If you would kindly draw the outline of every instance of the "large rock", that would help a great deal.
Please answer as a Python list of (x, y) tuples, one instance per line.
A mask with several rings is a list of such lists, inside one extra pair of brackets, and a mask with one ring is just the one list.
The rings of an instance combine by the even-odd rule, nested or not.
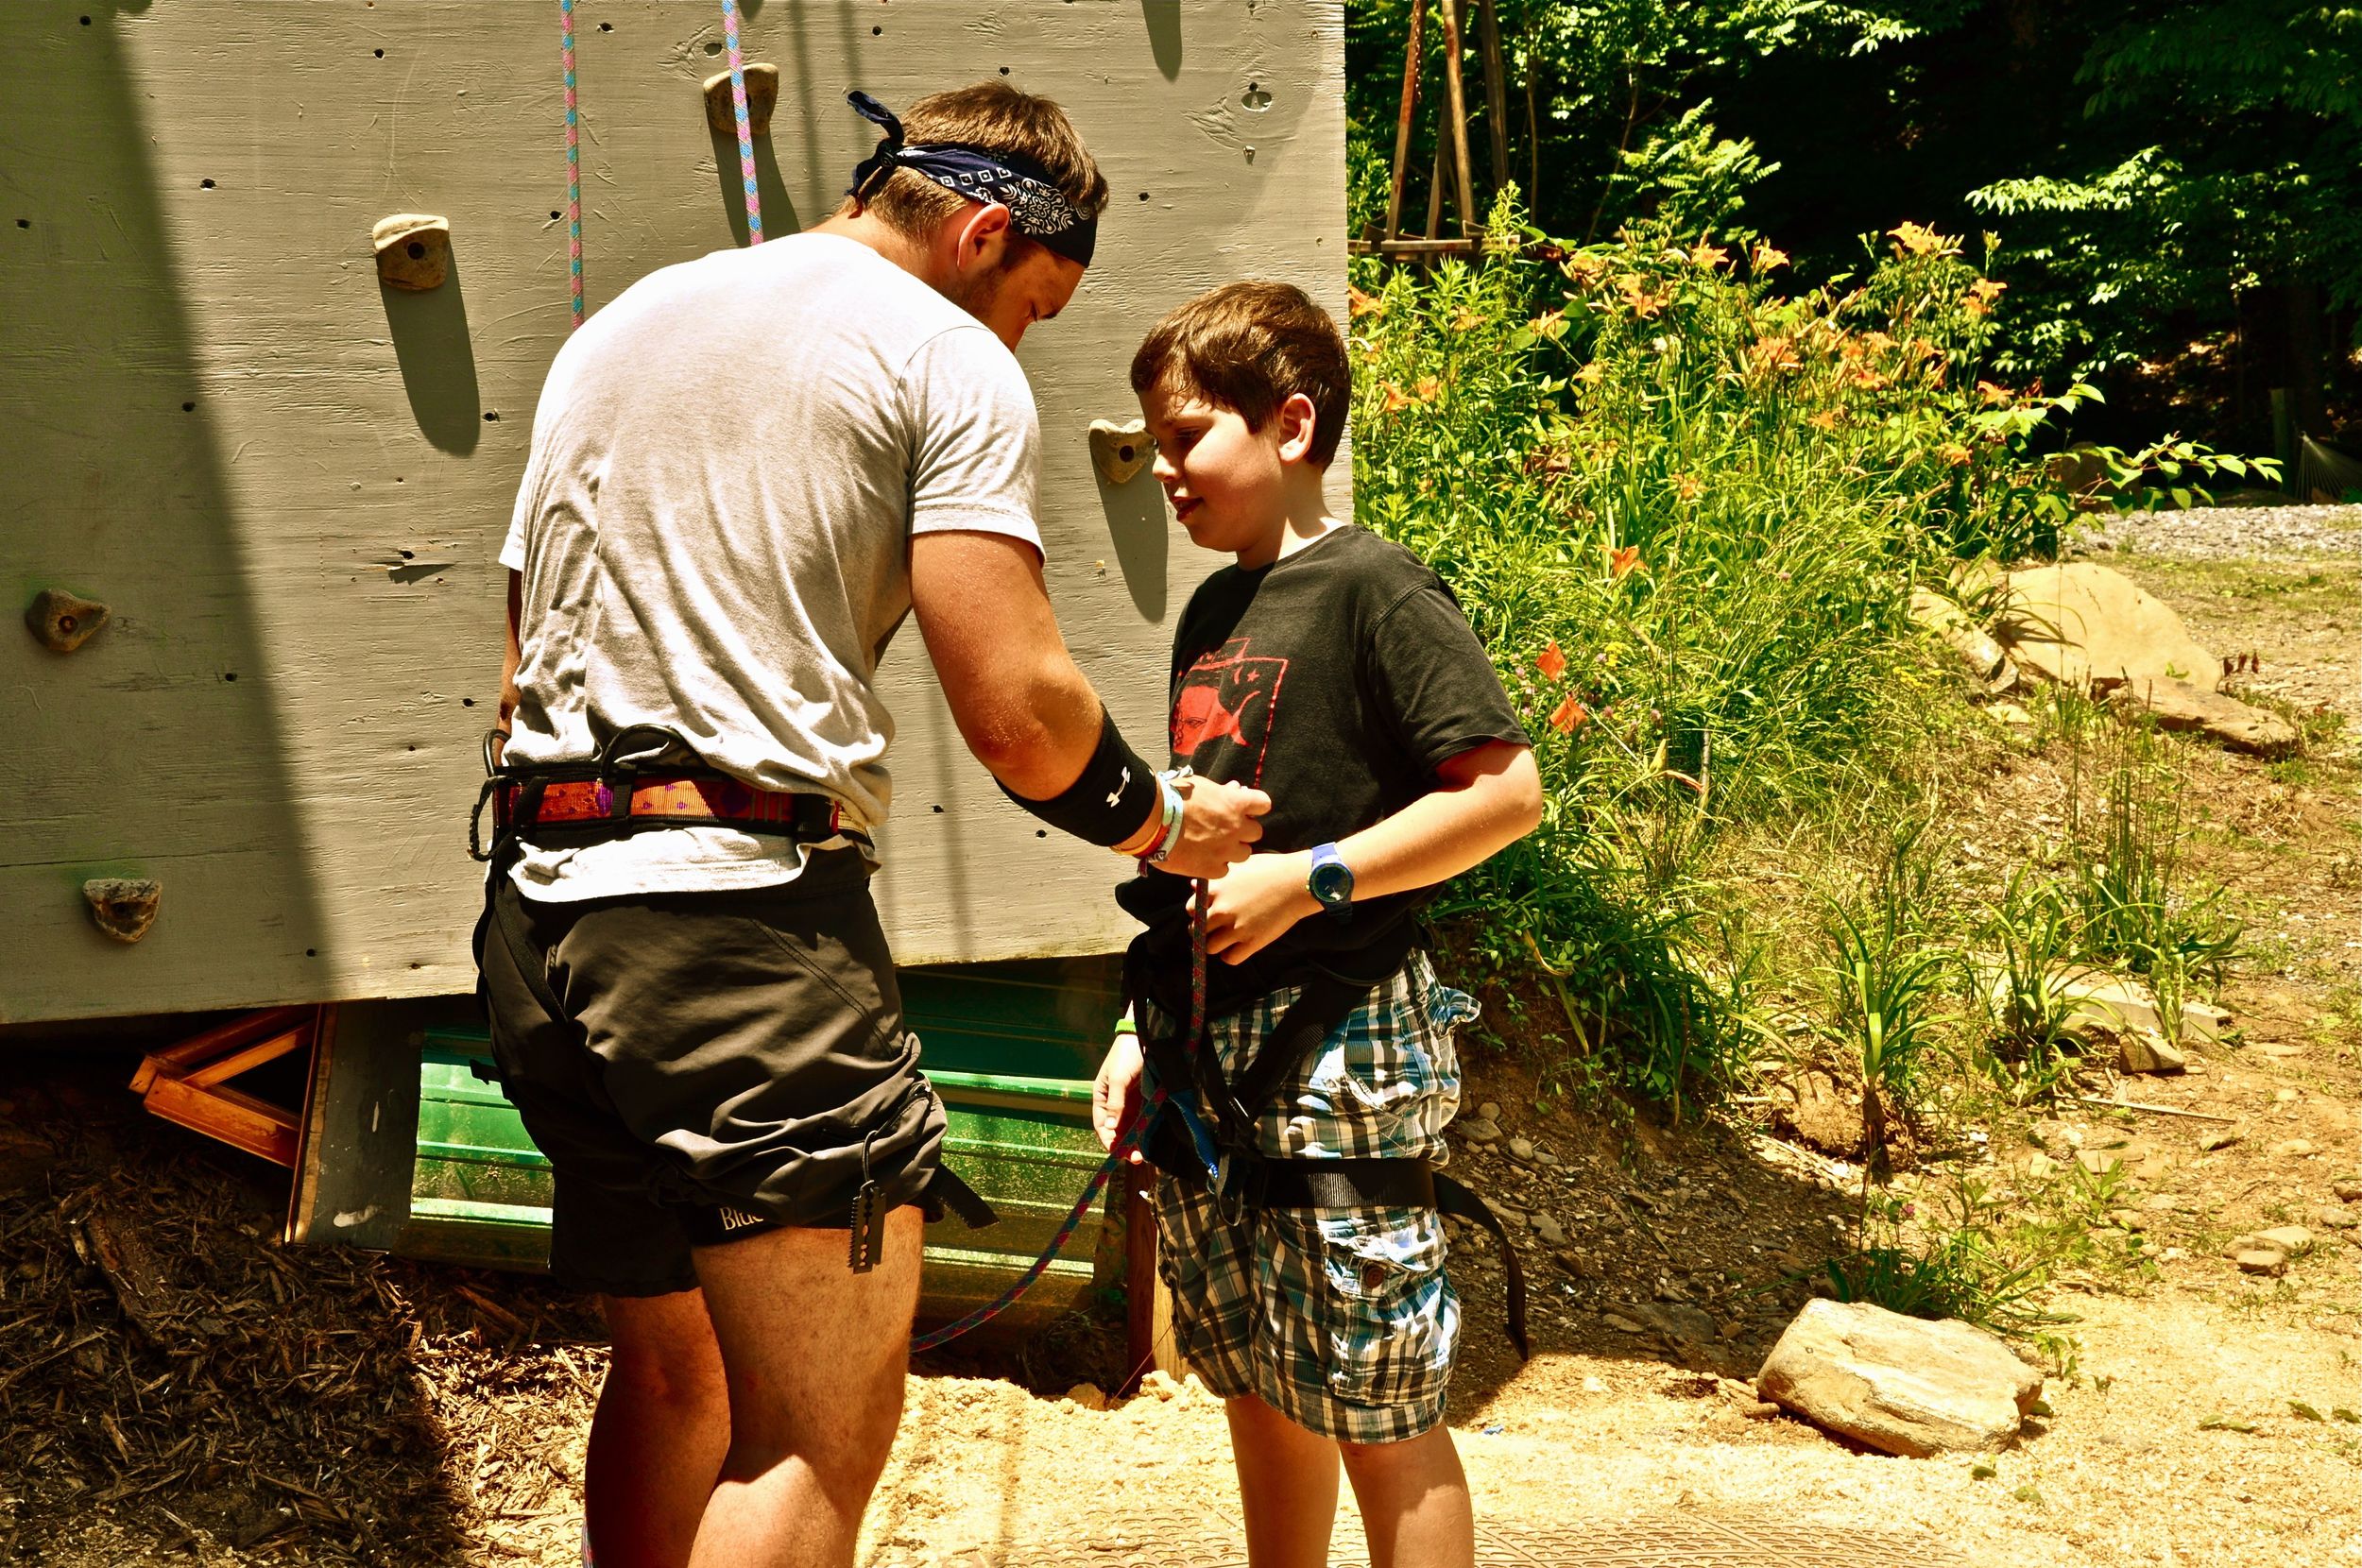
[(2040, 1392), (2043, 1380), (1996, 1337), (1964, 1322), (1911, 1319), (1872, 1304), (1816, 1300), (1807, 1304), (1780, 1338), (1756, 1377), (1757, 1393), (1821, 1426), (1881, 1451), (1915, 1457), (1949, 1451), (1997, 1452), (2016, 1442), (2022, 1421)]
[(2085, 561), (2025, 570), (2008, 572), (2004, 609), (1995, 630), (2017, 665), (2056, 683), (2082, 690), (2090, 687), (2181, 680), (2212, 691), (2219, 683), (2221, 663), (2189, 634), (2177, 613), (2116, 571)]
[(2231, 749), (2268, 758), (2279, 758), (2294, 754), (2301, 740), (2295, 727), (2280, 716), (2189, 681), (2162, 678), (2131, 681), (2112, 693), (2111, 703), (2130, 710), (2147, 712), (2162, 730), (2201, 734)]

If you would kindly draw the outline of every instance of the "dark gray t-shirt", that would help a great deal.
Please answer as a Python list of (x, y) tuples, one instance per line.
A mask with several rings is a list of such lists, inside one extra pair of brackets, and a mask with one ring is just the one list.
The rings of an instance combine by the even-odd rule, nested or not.
[[(839, 235), (803, 234), (659, 270), (588, 320), (556, 356), (537, 410), (530, 457), (501, 561), (522, 573), (521, 696), (505, 755), (522, 763), (590, 758), (599, 738), (638, 723), (675, 729), (712, 764), (758, 787), (819, 789), (866, 826), (883, 822), (891, 798), (884, 760), (895, 728), (872, 686), (883, 647), (910, 608), (908, 541), (922, 531), (983, 531), (1020, 537), (1036, 548), (1037, 418), (1029, 385), (1014, 355), (974, 317), (865, 246)], [(522, 892), (544, 899), (751, 888), (793, 879), (803, 854), (781, 838), (708, 827), (644, 833), (578, 847), (528, 849), (514, 874)]]

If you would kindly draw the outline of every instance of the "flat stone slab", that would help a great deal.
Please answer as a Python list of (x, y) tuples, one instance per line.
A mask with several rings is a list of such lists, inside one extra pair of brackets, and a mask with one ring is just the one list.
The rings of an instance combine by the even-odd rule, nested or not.
[(2295, 753), (2301, 740), (2294, 726), (2279, 715), (2193, 682), (2167, 678), (2134, 678), (2110, 695), (2112, 705), (2148, 714), (2161, 730), (2200, 734), (2230, 749), (2267, 758), (2280, 758)]
[[(1478, 1522), (1476, 1561), (1480, 1568), (1966, 1568), (1966, 1559), (1944, 1543), (1919, 1533), (1881, 1528), (1813, 1525), (1720, 1512), (1633, 1521), (1573, 1517), (1553, 1521)], [(1087, 1528), (1088, 1533), (1054, 1542), (1015, 1542), (996, 1546), (981, 1559), (1001, 1568), (1248, 1568), (1242, 1530), (1234, 1520), (1197, 1508), (1135, 1514)], [(1330, 1555), (1331, 1568), (1361, 1568), (1371, 1560), (1351, 1506), (1340, 1511)], [(874, 1558), (881, 1568), (892, 1568), (901, 1560), (887, 1553)]]

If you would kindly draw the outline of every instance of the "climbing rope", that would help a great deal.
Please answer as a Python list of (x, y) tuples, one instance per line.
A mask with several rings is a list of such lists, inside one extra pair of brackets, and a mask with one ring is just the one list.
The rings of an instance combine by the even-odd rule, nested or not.
[(583, 270), (576, 87), (573, 32), (573, 0), (560, 0), (562, 31), (561, 39), (568, 183), (569, 262), (572, 328), (579, 328), (584, 318)]
[[(1168, 1095), (1161, 1085), (1149, 1096), (1132, 1126), (1108, 1153), (1048, 1246), (1012, 1286), (992, 1302), (948, 1325), (913, 1339), (913, 1353), (933, 1350), (989, 1321), (1019, 1299), (1057, 1257), (1105, 1185), (1139, 1145)], [(1203, 879), (1194, 881), (1191, 901), (1190, 1040), (1202, 1040), (1206, 1022), (1207, 974), (1207, 884)]]
[(749, 245), (760, 245), (763, 239), (752, 136), (740, 39), (737, 0), (722, 0), (726, 39), (745, 197)]

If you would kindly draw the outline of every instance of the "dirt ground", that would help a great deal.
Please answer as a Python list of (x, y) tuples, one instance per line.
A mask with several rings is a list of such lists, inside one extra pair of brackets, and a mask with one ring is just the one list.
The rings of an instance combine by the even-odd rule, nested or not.
[[(2250, 688), (2298, 711), (2328, 706), (2349, 727), (2299, 760), (2272, 763), (2188, 749), (2192, 871), (2225, 883), (2252, 955), (2224, 994), (2235, 1029), (2177, 1078), (2127, 1079), (2119, 1093), (2161, 1112), (2067, 1107), (1998, 1122), (1958, 1158), (2035, 1204), (2048, 1182), (2037, 1153), (2112, 1168), (2107, 1201), (2080, 1218), (2095, 1244), (2048, 1296), (2077, 1345), (2018, 1447), (1992, 1460), (1879, 1457), (1758, 1409), (1746, 1380), (1851, 1231), (1858, 1169), (1773, 1137), (1750, 1104), (1679, 1129), (1569, 1110), (1512, 1056), (1471, 1052), (1469, 1105), (1493, 1101), (1532, 1156), (1463, 1144), (1454, 1164), (1525, 1214), (1536, 1356), (1521, 1366), (1499, 1335), (1499, 1276), (1481, 1240), (1454, 1256), (1468, 1325), (1450, 1418), (1484, 1518), (1566, 1525), (1685, 1513), (1923, 1529), (1977, 1565), (2362, 1564), (2362, 1206), (2335, 1188), (2362, 1175), (2355, 1110), (2362, 1081), (2362, 816), (2353, 737), (2362, 731), (2362, 550), (2308, 548), (2302, 558), (2200, 558), (2140, 538), (2105, 557), (2177, 607), (2218, 651), (2262, 656)], [(70, 1053), (0, 1052), (0, 1560), (51, 1563), (575, 1563), (582, 1433), (606, 1355), (594, 1321), (541, 1282), (276, 1244), (284, 1174), (143, 1116), (122, 1086), (128, 1062), (88, 1041)], [(1051, 1357), (991, 1351), (936, 1357), (911, 1377), (904, 1427), (872, 1511), (865, 1564), (1022, 1564), (1030, 1543), (1118, 1540), (1126, 1517), (1180, 1508), (1209, 1521), (1236, 1511), (1220, 1406), (1188, 1386), (1099, 1408), (1062, 1390), (1108, 1361), (1087, 1334)], [(1977, 773), (1959, 780), (1957, 876), (1986, 880), (2057, 836), (2061, 766), (1999, 723)], [(2244, 1275), (2221, 1254), (2236, 1234), (2293, 1222), (2314, 1236), (2282, 1277)], [(1931, 1159), (1903, 1187), (1932, 1193), (1954, 1167)]]

